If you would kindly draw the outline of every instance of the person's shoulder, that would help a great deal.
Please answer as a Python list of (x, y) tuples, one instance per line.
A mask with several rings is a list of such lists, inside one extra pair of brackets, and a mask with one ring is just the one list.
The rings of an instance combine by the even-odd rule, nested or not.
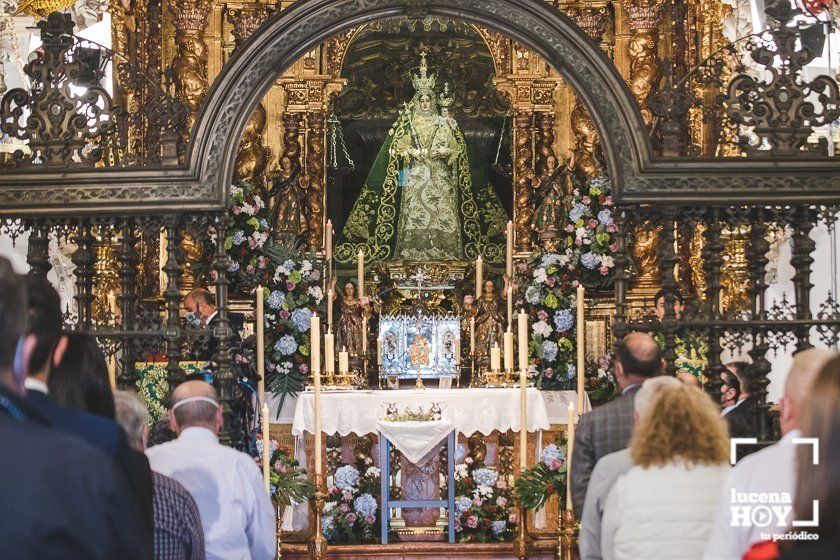
[(794, 446), (789, 442), (783, 439), (765, 448), (750, 454), (742, 459), (733, 467), (732, 472), (733, 476), (749, 473), (757, 469), (762, 470), (766, 469), (777, 464), (781, 457), (790, 455), (794, 453)]
[(607, 418), (623, 412), (629, 408), (632, 410), (632, 404), (635, 394), (635, 390), (631, 389), (630, 391), (609, 402), (595, 408), (586, 414), (581, 418), (585, 418), (590, 415), (590, 421), (594, 420)]
[(158, 472), (152, 471), (153, 484), (156, 493), (167, 496), (167, 499), (180, 502), (194, 503), (194, 499), (190, 493), (178, 480)]
[(615, 452), (610, 453), (602, 457), (596, 464), (595, 469), (610, 471), (621, 470), (629, 470), (633, 465), (631, 450), (628, 447)]

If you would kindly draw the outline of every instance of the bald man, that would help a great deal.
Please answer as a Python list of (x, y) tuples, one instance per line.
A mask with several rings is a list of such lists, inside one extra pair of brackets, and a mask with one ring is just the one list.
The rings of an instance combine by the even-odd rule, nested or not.
[(634, 412), (633, 403), (637, 391), (645, 380), (660, 375), (664, 372), (664, 362), (659, 344), (648, 334), (634, 331), (617, 344), (615, 356), (615, 375), (621, 394), (618, 398), (582, 416), (575, 436), (571, 470), (572, 494), (574, 511), (579, 517), (582, 511), (587, 488), (592, 471), (597, 461), (606, 455), (626, 448), (632, 435), (634, 424)]
[[(721, 497), (715, 522), (703, 560), (728, 560), (732, 558), (741, 558), (752, 545), (762, 540), (768, 540), (787, 531), (792, 521), (790, 514), (785, 515), (781, 521), (773, 517), (764, 518), (757, 512), (748, 518), (743, 514), (752, 514), (756, 504), (749, 504), (750, 497), (774, 495), (778, 498), (793, 497), (796, 484), (796, 451), (799, 446), (793, 440), (801, 436), (799, 424), (803, 409), (807, 406), (808, 395), (817, 375), (826, 364), (839, 354), (828, 350), (812, 348), (796, 354), (785, 382), (783, 395), (780, 401), (780, 420), (783, 437), (779, 442), (744, 458), (730, 471)], [(759, 504), (767, 511), (776, 506), (780, 512), (793, 504), (788, 500), (769, 502)]]
[(174, 389), (172, 408), (169, 412), (170, 428), (179, 435), (176, 440), (155, 446), (146, 451), (152, 470), (177, 480), (189, 491), (198, 506), (204, 533), (207, 559), (232, 560), (266, 560), (275, 558), (276, 519), (270, 499), (264, 487), (260, 470), (250, 456), (218, 443), (218, 433), (223, 424), (222, 409), (214, 387), (203, 381), (187, 381)]

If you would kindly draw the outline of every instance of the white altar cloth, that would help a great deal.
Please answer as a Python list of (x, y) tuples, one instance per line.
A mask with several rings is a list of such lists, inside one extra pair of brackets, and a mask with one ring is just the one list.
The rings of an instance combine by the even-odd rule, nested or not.
[(379, 421), (377, 430), (386, 437), (403, 455), (408, 461), (415, 465), (424, 465), (428, 455), (436, 449), (441, 442), (453, 432), (454, 426), (450, 421), (445, 419), (436, 421), (411, 421), (395, 422)]
[[(338, 434), (344, 436), (353, 433), (360, 435), (378, 432), (378, 424), (385, 416), (387, 405), (392, 402), (400, 410), (410, 407), (428, 408), (433, 403), (439, 403), (445, 417), (452, 423), (459, 434), (470, 435), (477, 433), (488, 435), (495, 431), (520, 431), (520, 388), (474, 388), (444, 390), (438, 389), (374, 391), (322, 392), (322, 432), (329, 434)], [(528, 387), (526, 396), (527, 426), (529, 433), (550, 428), (545, 401), (539, 390)], [(308, 392), (298, 395), (292, 426), (292, 435), (312, 433), (314, 426), (314, 393)]]

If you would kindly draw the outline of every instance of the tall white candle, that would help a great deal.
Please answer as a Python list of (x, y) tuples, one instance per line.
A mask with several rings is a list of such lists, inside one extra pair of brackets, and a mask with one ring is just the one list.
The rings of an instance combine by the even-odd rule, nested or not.
[(508, 220), (506, 231), (506, 274), (510, 280), (513, 276), (513, 249), (514, 235), (513, 222)]
[(514, 365), (513, 334), (509, 328), (504, 334), (503, 342), (504, 350), (504, 365), (506, 371), (513, 371)]
[(367, 317), (363, 317), (362, 343), (362, 354), (366, 356), (367, 354), (367, 349), (368, 343), (367, 339), (368, 335), (368, 321)]
[(470, 317), (470, 345), (471, 355), (475, 355), (475, 321), (474, 317)]
[(520, 375), (520, 383), (521, 387), (520, 394), (520, 472), (527, 469), (527, 386), (527, 371), (521, 368)]
[(314, 375), (321, 372), (320, 356), (320, 318), (313, 312), (310, 323), (310, 369), (312, 374)]
[(328, 328), (328, 332), (324, 335), (325, 359), (325, 365), (324, 369), (325, 373), (330, 374), (335, 373), (335, 355), (334, 344), (335, 336)]
[(265, 348), (264, 329), (264, 287), (258, 286), (256, 290), (256, 315), (255, 320), (256, 342), (256, 354), (258, 381), (258, 394), (259, 404), (262, 405), (266, 403), (265, 396), (265, 363), (264, 352)]
[(339, 353), (339, 374), (346, 374), (349, 370), (349, 355), (345, 346)]
[(568, 406), (567, 431), (567, 448), (566, 481), (567, 485), (566, 492), (566, 509), (571, 511), (572, 507), (571, 476), (571, 465), (575, 433), (575, 409), (574, 404), (570, 402)]
[(262, 463), (263, 479), (266, 491), (266, 492), (270, 492), (270, 472), (271, 452), (270, 439), (269, 422), (268, 418), (269, 414), (269, 409), (267, 403), (264, 403), (261, 408), (262, 412), (262, 426), (263, 446)]
[(454, 340), (453, 346), (454, 362), (456, 366), (460, 365), (460, 341), (456, 339), (457, 340)]
[(500, 353), (500, 349), (498, 345), (498, 342), (494, 342), (494, 345), (491, 349), (491, 371), (496, 372), (500, 371), (501, 358)]
[(315, 452), (314, 467), (316, 478), (320, 477), (322, 473), (322, 455), (321, 400), (321, 387), (320, 370), (314, 374), (314, 444)]
[(331, 261), (332, 257), (332, 245), (333, 229), (332, 225), (331, 220), (327, 220), (325, 230), (325, 253), (327, 262)]
[(333, 289), (329, 287), (327, 295), (327, 325), (332, 327), (333, 321), (333, 302), (334, 296)]
[(518, 315), (518, 350), (519, 362), (518, 366), (520, 370), (528, 370), (528, 316), (523, 309)]
[(476, 260), (476, 274), (475, 295), (476, 299), (482, 295), (483, 291), (482, 284), (483, 286), (483, 259), (481, 255), (479, 255)]
[(358, 293), (358, 297), (360, 298), (364, 297), (364, 252), (360, 249), (357, 256), (357, 275)]
[(577, 343), (577, 409), (582, 412), (584, 405), (585, 383), (585, 323), (584, 312), (585, 290), (582, 284), (579, 284), (576, 292), (577, 304), (576, 339)]
[(315, 464), (315, 474), (317, 478), (322, 474), (322, 448), (321, 444), (322, 440), (321, 427), (321, 381), (320, 377), (321, 373), (320, 354), (320, 319), (314, 312), (311, 321), (310, 329), (311, 345), (310, 349), (311, 355), (311, 370), (313, 375), (314, 395), (314, 432)]
[(378, 337), (377, 340), (377, 365), (380, 366), (382, 365), (382, 347), (383, 341), (382, 337)]
[(512, 329), (513, 307), (513, 287), (509, 285), (507, 292), (507, 313), (508, 327)]

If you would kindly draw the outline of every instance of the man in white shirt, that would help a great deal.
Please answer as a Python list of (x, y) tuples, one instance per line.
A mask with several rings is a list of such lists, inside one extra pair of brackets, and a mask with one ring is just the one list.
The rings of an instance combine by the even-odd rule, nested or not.
[[(704, 560), (725, 560), (740, 559), (752, 545), (787, 531), (790, 527), (795, 486), (796, 452), (797, 447), (792, 440), (800, 436), (799, 420), (811, 386), (821, 368), (838, 354), (824, 349), (809, 349), (796, 354), (785, 382), (784, 393), (780, 401), (780, 417), (783, 436), (778, 443), (746, 457), (731, 470), (725, 483), (716, 518), (704, 556)], [(768, 502), (768, 497), (772, 497), (777, 502)], [(762, 503), (761, 494), (766, 494)]]
[[(581, 527), (578, 541), (581, 560), (601, 560), (601, 522), (608, 494), (618, 477), (630, 470), (633, 466), (630, 448), (607, 454), (597, 462), (588, 483), (581, 521)], [(671, 376), (659, 376), (644, 381), (636, 395), (633, 404), (635, 425), (648, 412), (655, 396), (663, 389), (680, 386), (680, 381)]]
[(149, 448), (146, 452), (153, 470), (177, 480), (190, 492), (198, 506), (205, 537), (205, 547), (208, 560), (267, 560), (275, 558), (276, 518), (271, 501), (264, 487), (260, 470), (250, 456), (218, 443), (218, 432), (222, 425), (222, 410), (213, 387), (202, 381), (188, 381), (178, 386), (173, 393), (173, 406), (169, 413), (170, 427), (179, 435), (176, 440)]

